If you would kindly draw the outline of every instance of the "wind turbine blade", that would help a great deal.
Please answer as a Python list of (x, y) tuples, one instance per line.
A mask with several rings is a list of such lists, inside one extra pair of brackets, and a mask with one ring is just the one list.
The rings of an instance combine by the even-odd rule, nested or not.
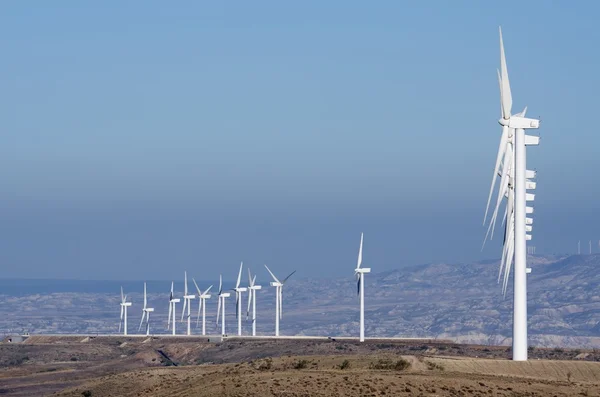
[(121, 302), (123, 302), (124, 304), (125, 300), (125, 299), (123, 291), (123, 287), (121, 285)]
[(253, 297), (254, 293), (253, 294), (254, 290), (253, 289), (249, 289), (249, 295), (248, 300), (247, 311), (246, 322), (248, 319), (250, 310)]
[(187, 271), (184, 271), (184, 296), (187, 296), (188, 294), (187, 276)]
[(283, 313), (282, 307), (282, 303), (283, 299), (282, 298), (283, 296), (282, 291), (282, 287), (280, 287), (279, 290), (279, 306), (280, 314), (279, 312), (280, 318), (281, 320), (282, 318), (282, 311)]
[(170, 329), (170, 324), (172, 315), (173, 305), (173, 304), (170, 300), (169, 304), (169, 308), (168, 321), (168, 328), (166, 329)]
[(188, 299), (184, 298), (183, 301), (183, 308), (181, 317), (181, 321), (183, 321), (186, 307)]
[(236, 292), (236, 311), (235, 309), (236, 315), (236, 319), (238, 319), (239, 308), (241, 292), (237, 291)]
[(251, 287), (253, 287), (254, 286), (252, 277), (251, 272), (249, 267), (248, 269), (249, 285)]
[(146, 311), (143, 311), (143, 313), (140, 324), (138, 329), (138, 333), (140, 331), (143, 324), (146, 313)]
[(494, 169), (492, 181), (488, 197), (483, 223), (485, 226), (485, 221), (486, 221), (493, 192), (495, 186), (499, 168), (506, 149), (506, 147), (508, 136), (508, 128), (503, 126), (501, 138), (500, 143), (497, 154), (497, 157)]
[(236, 288), (239, 288), (241, 282), (241, 278), (243, 266), (243, 262), (241, 262), (240, 267), (236, 284)]
[(268, 271), (272, 277), (274, 281), (280, 283), (280, 282), (270, 270), (266, 264), (264, 265), (265, 267)]
[(503, 117), (506, 120), (510, 119), (511, 115), (512, 105), (512, 98), (507, 67), (504, 47), (501, 26), (499, 29), (500, 38), (501, 56), (501, 71), (502, 89), (501, 93), (502, 97)]
[(503, 164), (499, 189), (496, 206), (491, 221), (492, 225), (491, 231), (491, 235), (490, 239), (493, 239), (494, 231), (499, 208), (502, 201), (506, 194), (509, 187), (508, 187), (510, 175), (509, 173), (512, 168), (513, 160), (513, 154), (512, 145), (507, 145)]
[(219, 284), (219, 295), (223, 294), (222, 293), (222, 276), (220, 273)]
[(204, 295), (208, 294), (208, 292), (212, 289), (213, 285), (210, 286), (206, 289), (202, 295)]
[(173, 300), (174, 296), (174, 283), (172, 282), (170, 293), (170, 299), (169, 299), (170, 301)]
[(222, 299), (220, 296), (218, 300), (218, 304), (217, 317), (216, 322), (217, 326), (219, 324), (219, 320), (221, 312), (221, 309)]
[(143, 309), (146, 309), (147, 305), (147, 295), (146, 282), (144, 282), (144, 304)]
[(360, 295), (361, 285), (361, 278), (359, 273), (358, 277), (359, 275), (357, 282), (357, 295)]
[(296, 270), (295, 270), (287, 276), (282, 282), (283, 285), (292, 275), (296, 273)]
[(357, 268), (361, 268), (360, 267), (362, 263), (362, 259), (363, 243), (363, 233), (361, 233), (361, 236), (359, 249), (357, 265)]
[(199, 303), (197, 317), (196, 327), (198, 328), (199, 327), (199, 323), (201, 311), (202, 306), (204, 299), (200, 298), (199, 299)]
[(252, 286), (254, 287), (256, 283), (256, 275), (255, 275), (252, 280)]
[(197, 283), (196, 282), (194, 278), (192, 279), (196, 289), (199, 296), (202, 295), (200, 288), (199, 288)]

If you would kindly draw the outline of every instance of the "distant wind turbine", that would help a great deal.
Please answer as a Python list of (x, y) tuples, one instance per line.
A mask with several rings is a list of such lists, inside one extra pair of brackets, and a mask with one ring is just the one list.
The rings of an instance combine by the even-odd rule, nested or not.
[(127, 308), (133, 305), (132, 304), (131, 302), (127, 302), (127, 295), (124, 295), (122, 286), (121, 288), (121, 301), (120, 305), (121, 307), (121, 311), (119, 327), (119, 333), (121, 332), (122, 324), (123, 326), (123, 333), (124, 335), (128, 335), (127, 315)]
[(248, 286), (249, 293), (247, 315), (247, 320), (249, 315), (250, 309), (251, 304), (252, 306), (252, 336), (256, 336), (256, 291), (262, 288), (260, 285), (256, 285), (256, 274), (253, 278), (249, 269), (248, 268), (249, 284), (249, 288)]
[(243, 261), (240, 265), (240, 267), (237, 279), (236, 286), (233, 290), (236, 295), (236, 317), (238, 325), (238, 329), (237, 333), (240, 337), (242, 334), (242, 318), (241, 314), (242, 298), (242, 293), (248, 290), (244, 287), (240, 287), (242, 273), (243, 267)]
[(209, 292), (213, 286), (211, 285), (208, 289), (203, 292), (201, 291), (196, 282), (194, 278), (193, 281), (198, 293), (199, 301), (198, 313), (197, 322), (196, 326), (198, 327), (199, 324), (200, 312), (202, 312), (202, 335), (206, 335), (205, 319), (206, 305), (206, 300), (211, 298)]
[(225, 330), (226, 332), (225, 321), (225, 299), (229, 297), (231, 293), (223, 292), (222, 285), (222, 275), (220, 275), (218, 301), (217, 322), (217, 326), (219, 322), (219, 317), (222, 316), (221, 322), (222, 336), (226, 335)]
[(361, 233), (361, 237), (359, 250), (357, 266), (355, 270), (355, 275), (357, 279), (357, 292), (359, 296), (360, 304), (360, 342), (364, 342), (365, 339), (364, 334), (364, 276), (365, 273), (370, 273), (371, 269), (369, 268), (362, 268), (363, 239), (363, 233)]
[(167, 329), (171, 328), (170, 327), (171, 321), (172, 323), (172, 334), (176, 336), (176, 318), (175, 320), (176, 312), (176, 303), (180, 303), (180, 299), (174, 297), (174, 283), (172, 282), (170, 294), (169, 299), (169, 306), (168, 325)]
[(147, 295), (146, 282), (144, 282), (144, 296), (143, 309), (143, 313), (139, 328), (138, 327), (138, 332), (140, 331), (145, 319), (146, 321), (146, 335), (150, 335), (149, 321), (150, 313), (154, 311), (154, 308), (148, 308), (147, 305)]
[(183, 321), (187, 306), (187, 336), (191, 335), (191, 299), (195, 299), (195, 295), (188, 293), (187, 273), (185, 270), (184, 275), (184, 299), (181, 321)]
[(295, 270), (290, 274), (282, 281), (279, 281), (275, 276), (265, 264), (265, 267), (268, 271), (272, 277), (274, 281), (269, 284), (276, 288), (276, 307), (275, 336), (279, 336), (279, 327), (280, 321), (282, 317), (282, 295), (283, 297), (282, 290), (283, 286), (288, 279), (296, 272)]

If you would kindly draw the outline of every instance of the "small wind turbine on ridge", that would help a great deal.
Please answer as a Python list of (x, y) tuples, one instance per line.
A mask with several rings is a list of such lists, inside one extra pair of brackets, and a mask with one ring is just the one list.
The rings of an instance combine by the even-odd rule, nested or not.
[(249, 288), (248, 286), (249, 293), (247, 315), (247, 321), (249, 315), (250, 309), (251, 304), (252, 306), (252, 336), (256, 336), (256, 291), (262, 288), (260, 285), (256, 285), (256, 274), (253, 278), (249, 269), (248, 268), (249, 284)]
[(171, 289), (169, 297), (169, 308), (168, 321), (168, 325), (167, 329), (171, 328), (170, 327), (171, 322), (172, 324), (172, 335), (176, 335), (176, 303), (180, 303), (180, 299), (174, 297), (174, 284), (172, 281)]
[(196, 327), (197, 326), (198, 328), (200, 316), (200, 312), (202, 312), (202, 335), (206, 335), (205, 319), (206, 305), (206, 300), (211, 298), (211, 295), (207, 293), (213, 288), (212, 284), (208, 289), (203, 292), (201, 291), (196, 282), (194, 278), (193, 281), (198, 293), (199, 301), (198, 314)]
[(219, 286), (218, 301), (217, 320), (216, 322), (218, 326), (220, 316), (222, 317), (221, 322), (221, 332), (222, 336), (226, 336), (225, 317), (225, 302), (226, 298), (230, 297), (230, 293), (226, 292), (223, 292), (222, 285), (222, 275), (220, 275)]
[(184, 273), (184, 295), (183, 297), (184, 301), (181, 319), (183, 321), (186, 310), (187, 306), (187, 336), (191, 335), (191, 299), (195, 299), (195, 295), (188, 293), (187, 276), (187, 270)]
[(359, 338), (360, 342), (364, 342), (365, 338), (364, 333), (365, 324), (364, 326), (364, 273), (370, 273), (371, 269), (369, 268), (362, 268), (363, 239), (363, 233), (361, 233), (361, 237), (359, 250), (358, 257), (357, 267), (355, 270), (355, 275), (357, 279), (357, 294), (359, 295), (360, 307), (360, 331)]
[(128, 307), (132, 306), (132, 302), (127, 302), (127, 295), (124, 295), (122, 286), (121, 289), (121, 301), (120, 305), (121, 307), (121, 311), (119, 327), (119, 333), (121, 332), (122, 324), (123, 326), (123, 335), (128, 335), (127, 312)]
[(265, 267), (268, 271), (272, 277), (274, 281), (269, 284), (276, 288), (276, 313), (275, 320), (276, 318), (275, 325), (275, 336), (279, 336), (279, 327), (280, 321), (282, 317), (282, 295), (283, 297), (282, 290), (283, 286), (288, 279), (296, 272), (295, 270), (286, 277), (283, 281), (279, 281), (275, 276), (265, 264)]
[(149, 321), (150, 313), (154, 311), (154, 308), (148, 308), (147, 305), (147, 295), (146, 282), (144, 282), (144, 296), (143, 309), (143, 313), (139, 328), (138, 327), (138, 332), (140, 331), (145, 319), (146, 321), (146, 335), (150, 335)]
[(244, 287), (240, 287), (242, 271), (243, 267), (243, 261), (240, 265), (240, 267), (237, 279), (236, 286), (233, 290), (235, 291), (236, 295), (236, 317), (238, 324), (238, 330), (237, 332), (238, 336), (242, 336), (242, 318), (241, 314), (242, 298), (242, 293), (248, 290)]

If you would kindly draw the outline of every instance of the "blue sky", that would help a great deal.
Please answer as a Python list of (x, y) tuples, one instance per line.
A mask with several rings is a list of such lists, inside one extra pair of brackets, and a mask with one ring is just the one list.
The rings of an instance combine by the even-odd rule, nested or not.
[(365, 261), (376, 271), (435, 261), (457, 262), (500, 256), (499, 240), (479, 252), (484, 232), (481, 223), (500, 133), (499, 95), (495, 69), (499, 66), (498, 25), (503, 26), (515, 111), (528, 104), (528, 115), (542, 119), (542, 145), (529, 151), (528, 161), (539, 173), (533, 244), (539, 253), (574, 252), (578, 240), (600, 239), (597, 172), (600, 160), (596, 154), (600, 141), (593, 120), (597, 107), (600, 32), (595, 26), (600, 9), (596, 2), (376, 2), (247, 2), (227, 5), (202, 2), (60, 2), (40, 3), (34, 8), (17, 1), (0, 4), (0, 87), (0, 202), (0, 263), (6, 277), (58, 277), (104, 279), (167, 279), (186, 268), (201, 278), (215, 279), (220, 271), (233, 280), (240, 259), (257, 268), (266, 262), (283, 273), (298, 268), (300, 276), (351, 276), (361, 230), (365, 232)]

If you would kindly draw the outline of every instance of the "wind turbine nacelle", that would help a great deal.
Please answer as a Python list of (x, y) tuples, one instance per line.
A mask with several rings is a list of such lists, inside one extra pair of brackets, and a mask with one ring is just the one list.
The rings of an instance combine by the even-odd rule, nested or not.
[(532, 225), (533, 223), (533, 218), (526, 217), (526, 225)]
[(206, 295), (201, 295), (200, 298), (203, 299), (210, 299), (211, 297), (211, 296), (209, 293), (208, 295), (204, 294)]
[(186, 295), (185, 294), (184, 299), (189, 299), (187, 300), (191, 299), (195, 299), (195, 295)]
[(278, 282), (270, 282), (270, 285), (273, 287), (278, 287), (282, 286), (282, 284)]
[(537, 171), (533, 170), (526, 170), (526, 171), (525, 175), (526, 179), (535, 179), (537, 175)]
[(123, 306), (128, 307), (132, 306), (132, 302), (125, 302), (120, 304)]
[(256, 286), (251, 287), (251, 289), (258, 290), (262, 289), (262, 286), (258, 285), (254, 285)]
[(535, 119), (528, 118), (516, 116), (511, 116), (508, 122), (508, 127), (515, 129), (538, 129), (540, 124), (539, 120)]
[(536, 182), (531, 182), (533, 181), (526, 180), (526, 190), (535, 190), (537, 186)]
[(356, 271), (354, 272), (359, 273), (369, 273), (371, 272), (371, 268), (359, 268), (354, 270)]
[(526, 274), (530, 274), (532, 271), (532, 269), (530, 268), (526, 268)]
[(238, 292), (246, 292), (247, 290), (247, 288), (236, 288), (235, 290)]
[(154, 312), (154, 308), (146, 308), (145, 311), (148, 312)]
[(526, 241), (531, 241), (532, 239), (532, 235), (526, 234)]
[(526, 232), (532, 232), (533, 227), (529, 225), (526, 225), (525, 228)]
[(534, 201), (535, 197), (535, 194), (530, 193), (526, 193), (526, 201)]
[(525, 145), (528, 146), (535, 146), (539, 145), (540, 141), (540, 137), (539, 136), (525, 135)]
[(526, 206), (526, 214), (533, 214), (534, 212), (534, 208), (529, 206)]
[(174, 298), (176, 299), (172, 299), (171, 302), (174, 303), (179, 303), (182, 301), (178, 298)]
[(231, 296), (231, 294), (229, 293), (222, 293), (220, 296), (224, 298), (227, 298)]

